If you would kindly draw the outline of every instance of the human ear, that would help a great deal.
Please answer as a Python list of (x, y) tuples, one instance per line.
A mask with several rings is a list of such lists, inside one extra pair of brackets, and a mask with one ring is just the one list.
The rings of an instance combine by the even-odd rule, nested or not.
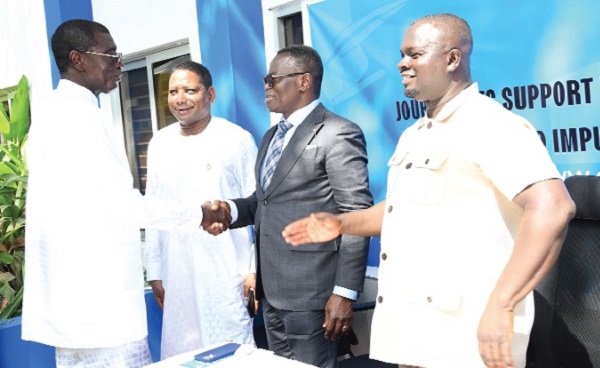
[(215, 101), (216, 97), (216, 88), (215, 90), (214, 86), (210, 86), (208, 90), (209, 101), (211, 104)]
[(302, 75), (301, 75), (299, 79), (300, 83), (300, 89), (301, 91), (305, 91), (311, 87), (312, 83), (312, 78), (311, 74), (307, 73)]
[(68, 56), (70, 63), (72, 67), (79, 71), (85, 71), (85, 62), (80, 52), (75, 50), (71, 50)]
[(458, 49), (454, 48), (448, 52), (448, 70), (452, 72), (453, 72), (457, 69), (460, 64), (462, 55), (460, 51)]

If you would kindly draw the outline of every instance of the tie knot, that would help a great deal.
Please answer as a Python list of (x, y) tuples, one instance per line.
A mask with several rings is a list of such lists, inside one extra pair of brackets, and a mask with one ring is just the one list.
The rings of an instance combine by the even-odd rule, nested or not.
[(293, 126), (288, 121), (283, 118), (282, 118), (278, 124), (278, 129), (284, 134)]

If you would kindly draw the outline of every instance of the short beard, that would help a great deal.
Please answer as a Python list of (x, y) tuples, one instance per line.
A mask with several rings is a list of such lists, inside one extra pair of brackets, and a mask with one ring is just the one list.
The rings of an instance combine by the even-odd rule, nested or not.
[(417, 90), (413, 88), (405, 88), (405, 90), (404, 92), (406, 97), (413, 98), (417, 98), (415, 97), (419, 94)]

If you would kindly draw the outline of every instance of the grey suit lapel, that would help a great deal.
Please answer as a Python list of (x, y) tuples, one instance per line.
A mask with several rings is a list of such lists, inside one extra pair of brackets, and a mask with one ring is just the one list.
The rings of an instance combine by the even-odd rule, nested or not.
[[(271, 180), (267, 196), (274, 192), (279, 184), (283, 181), (295, 164), (298, 159), (302, 154), (305, 148), (312, 140), (323, 124), (323, 119), (326, 109), (322, 104), (319, 104), (296, 129), (291, 139), (283, 151), (281, 157)], [(265, 152), (262, 156), (261, 165), (266, 153), (266, 147)]]

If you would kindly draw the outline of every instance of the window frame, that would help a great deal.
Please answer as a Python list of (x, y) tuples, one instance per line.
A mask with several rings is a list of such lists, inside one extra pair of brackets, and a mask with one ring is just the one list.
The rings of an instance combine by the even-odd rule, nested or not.
[[(271, 61), (280, 49), (284, 47), (285, 43), (284, 25), (282, 19), (293, 14), (301, 13), (302, 17), (303, 39), (303, 45), (312, 46), (312, 42), (310, 28), (310, 21), (308, 9), (311, 5), (326, 0), (261, 0), (263, 15), (263, 21), (265, 48), (266, 66), (267, 71)], [(271, 126), (278, 123), (278, 114), (270, 113)]]
[[(146, 67), (146, 76), (148, 83), (148, 92), (149, 99), (152, 134), (156, 133), (158, 129), (157, 103), (155, 93), (153, 64), (170, 59), (186, 55), (191, 55), (188, 38), (153, 48), (130, 54), (124, 55), (122, 60), (124, 65), (122, 71), (127, 72)], [(121, 95), (129, 92), (119, 84), (119, 89), (110, 94), (110, 101), (112, 108), (112, 115), (114, 123), (119, 126), (131, 171), (136, 188), (140, 180), (138, 174), (137, 153), (134, 140), (132, 138), (134, 133), (133, 128), (133, 123), (128, 117), (124, 118), (122, 99)]]
[(263, 18), (265, 49), (265, 55), (268, 63), (275, 56), (277, 51), (285, 46), (285, 41), (284, 28), (282, 18), (298, 13), (302, 14), (303, 39), (305, 45), (312, 46), (310, 28), (309, 14), (308, 9), (310, 5), (321, 2), (326, 0), (262, 0)]

